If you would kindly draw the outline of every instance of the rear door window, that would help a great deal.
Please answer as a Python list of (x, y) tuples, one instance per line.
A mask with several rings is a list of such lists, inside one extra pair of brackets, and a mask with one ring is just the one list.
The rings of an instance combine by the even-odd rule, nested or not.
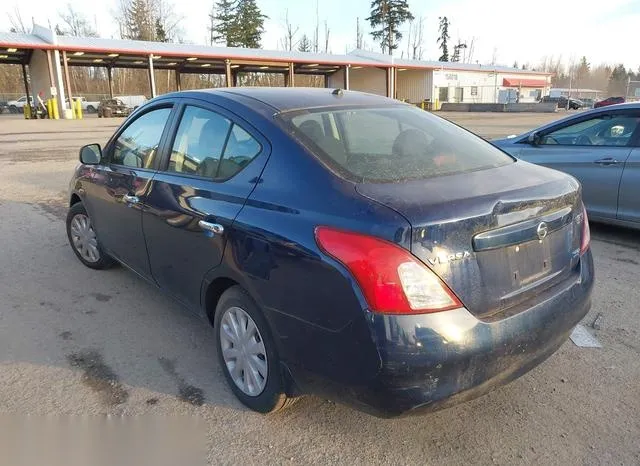
[(188, 105), (185, 109), (175, 138), (167, 170), (173, 172), (205, 177), (214, 180), (225, 180), (232, 177), (241, 170), (260, 153), (261, 147), (257, 140), (241, 127), (225, 117), (213, 111), (198, 107)]
[[(358, 182), (395, 182), (403, 180), (426, 178), (495, 167), (512, 163), (513, 159), (489, 143), (450, 122), (408, 105), (391, 105), (386, 107), (326, 108), (287, 112), (279, 116), (289, 127), (293, 136), (299, 140), (312, 152), (343, 177)], [(320, 124), (328, 121), (334, 124)], [(325, 130), (335, 126), (335, 130)]]

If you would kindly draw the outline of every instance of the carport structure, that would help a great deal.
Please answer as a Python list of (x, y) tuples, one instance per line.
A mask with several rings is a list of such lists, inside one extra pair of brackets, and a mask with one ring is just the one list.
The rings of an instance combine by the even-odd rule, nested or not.
[[(238, 73), (276, 73), (284, 76), (285, 86), (294, 87), (296, 75), (315, 75), (324, 77), (324, 85), (350, 89), (351, 69), (359, 76), (366, 70), (375, 75), (377, 82), (369, 89), (356, 88), (386, 95), (390, 97), (394, 95), (391, 66), (391, 62), (353, 55), (339, 55), (319, 53), (205, 46), (200, 45), (81, 37), (59, 36), (49, 29), (35, 25), (32, 34), (13, 34), (7, 33), (0, 35), (0, 63), (18, 63), (23, 65), (26, 94), (35, 96), (42, 92), (47, 98), (57, 96), (61, 115), (74, 94), (69, 78), (69, 67), (76, 66), (106, 68), (109, 85), (109, 95), (113, 97), (113, 70), (118, 68), (143, 69), (148, 71), (149, 95), (156, 97), (154, 70), (173, 70), (175, 74), (175, 88), (181, 90), (181, 75), (187, 73), (223, 75), (225, 84), (230, 87), (238, 85)], [(32, 86), (28, 90), (27, 63)]]

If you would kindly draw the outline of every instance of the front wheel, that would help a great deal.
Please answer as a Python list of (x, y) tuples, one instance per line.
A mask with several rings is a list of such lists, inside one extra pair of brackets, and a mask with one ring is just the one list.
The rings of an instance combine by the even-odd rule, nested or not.
[(95, 269), (105, 269), (113, 265), (115, 261), (103, 251), (95, 232), (90, 218), (83, 204), (79, 201), (69, 209), (66, 221), (67, 236), (70, 244), (74, 252), (80, 261), (86, 266)]
[(216, 331), (217, 353), (227, 382), (237, 398), (250, 409), (262, 413), (274, 413), (292, 404), (297, 399), (286, 396), (280, 364), (273, 338), (267, 323), (256, 304), (240, 286), (233, 286), (223, 293), (217, 305), (214, 324)]

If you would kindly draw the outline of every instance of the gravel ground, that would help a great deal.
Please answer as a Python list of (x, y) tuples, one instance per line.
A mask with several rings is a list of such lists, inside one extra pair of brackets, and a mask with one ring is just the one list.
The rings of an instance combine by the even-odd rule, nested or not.
[[(106, 141), (120, 121), (91, 119), (80, 121), (29, 121), (0, 117), (0, 235), (3, 239), (0, 257), (0, 414), (61, 415), (125, 415), (124, 420), (155, 419), (158, 424), (172, 424), (184, 419), (196, 421), (189, 429), (204, 434), (205, 462), (220, 464), (328, 464), (615, 464), (640, 465), (640, 321), (638, 317), (640, 253), (640, 235), (629, 230), (593, 225), (593, 247), (597, 277), (592, 310), (583, 322), (604, 347), (580, 348), (568, 341), (552, 358), (520, 379), (477, 400), (432, 414), (395, 420), (381, 420), (316, 397), (307, 397), (282, 414), (265, 417), (245, 410), (227, 388), (216, 359), (212, 329), (122, 267), (99, 273), (83, 267), (68, 247), (64, 229), (65, 194), (80, 144)], [(450, 114), (446, 116), (486, 137), (503, 136), (533, 127), (560, 115), (533, 115)], [(602, 313), (600, 331), (588, 326)]]

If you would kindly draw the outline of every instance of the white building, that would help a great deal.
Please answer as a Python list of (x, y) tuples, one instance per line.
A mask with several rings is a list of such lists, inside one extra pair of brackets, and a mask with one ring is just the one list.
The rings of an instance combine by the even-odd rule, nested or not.
[[(419, 103), (425, 100), (440, 104), (444, 102), (465, 103), (482, 103), (537, 102), (542, 96), (550, 94), (551, 73), (538, 72), (505, 67), (474, 64), (393, 59), (389, 56), (373, 52), (356, 50), (348, 54), (362, 59), (376, 60), (383, 64), (392, 66), (393, 70), (391, 78), (393, 82), (394, 96), (398, 99), (414, 103)], [(352, 67), (349, 71), (351, 88), (383, 95), (386, 95), (387, 82), (389, 78), (383, 69), (357, 68)], [(344, 70), (340, 70), (329, 76), (329, 87), (335, 87), (344, 80)]]

